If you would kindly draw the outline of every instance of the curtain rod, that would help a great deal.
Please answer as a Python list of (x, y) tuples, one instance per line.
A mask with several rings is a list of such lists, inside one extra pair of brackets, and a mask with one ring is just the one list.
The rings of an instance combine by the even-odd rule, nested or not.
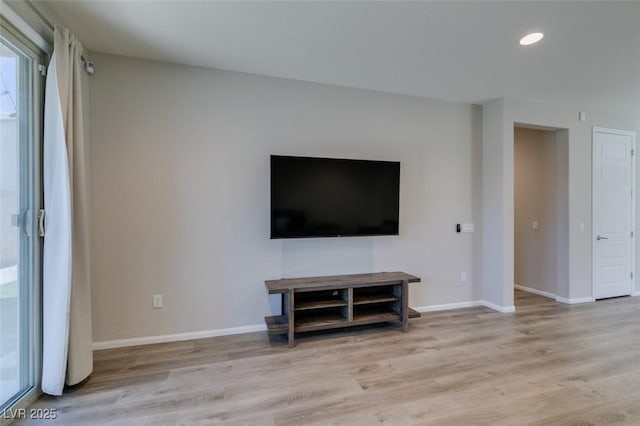
[[(30, 0), (25, 0), (25, 2), (30, 8), (42, 21), (45, 25), (53, 31), (55, 31), (55, 25), (44, 15), (34, 6)], [(84, 55), (79, 56), (84, 63), (85, 61), (85, 71), (90, 74), (94, 74), (95, 70), (95, 66), (93, 62), (87, 61)]]

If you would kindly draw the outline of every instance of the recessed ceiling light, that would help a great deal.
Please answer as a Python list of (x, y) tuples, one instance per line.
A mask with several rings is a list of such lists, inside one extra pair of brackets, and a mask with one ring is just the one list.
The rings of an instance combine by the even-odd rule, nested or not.
[(540, 32), (535, 32), (526, 35), (520, 39), (519, 44), (525, 46), (534, 44), (540, 41), (544, 36), (544, 34)]

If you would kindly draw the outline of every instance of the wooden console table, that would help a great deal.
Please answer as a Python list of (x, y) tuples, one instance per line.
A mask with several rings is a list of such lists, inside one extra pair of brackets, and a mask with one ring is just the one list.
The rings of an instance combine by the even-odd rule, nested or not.
[(269, 335), (287, 335), (289, 347), (294, 347), (294, 334), (304, 332), (378, 323), (399, 321), (402, 325), (402, 331), (407, 332), (409, 318), (420, 317), (420, 313), (408, 307), (408, 283), (420, 282), (420, 278), (401, 272), (383, 272), (377, 273), (269, 280), (264, 282), (270, 294), (282, 294), (282, 315), (265, 317)]

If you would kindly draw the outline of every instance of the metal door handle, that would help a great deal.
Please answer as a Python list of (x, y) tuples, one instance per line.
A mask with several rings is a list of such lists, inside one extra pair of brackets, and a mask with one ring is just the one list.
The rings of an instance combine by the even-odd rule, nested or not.
[(44, 209), (40, 209), (38, 213), (38, 236), (43, 237), (45, 236), (45, 211)]
[(601, 240), (607, 240), (608, 238), (609, 237), (605, 237), (603, 236), (597, 235), (596, 238), (596, 240), (600, 241)]

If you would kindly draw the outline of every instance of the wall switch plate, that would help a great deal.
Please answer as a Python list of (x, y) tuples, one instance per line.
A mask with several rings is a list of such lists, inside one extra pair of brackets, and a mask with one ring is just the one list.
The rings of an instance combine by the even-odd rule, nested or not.
[(469, 233), (473, 233), (475, 230), (475, 225), (472, 223), (466, 223), (462, 224), (462, 232)]
[(465, 272), (461, 272), (460, 275), (460, 282), (467, 282), (468, 276), (467, 278), (467, 273)]
[(152, 300), (152, 307), (155, 308), (162, 308), (163, 306), (163, 295), (159, 294), (157, 295), (153, 295)]
[(539, 222), (537, 221), (533, 221), (532, 224), (532, 229), (536, 231), (539, 230)]

